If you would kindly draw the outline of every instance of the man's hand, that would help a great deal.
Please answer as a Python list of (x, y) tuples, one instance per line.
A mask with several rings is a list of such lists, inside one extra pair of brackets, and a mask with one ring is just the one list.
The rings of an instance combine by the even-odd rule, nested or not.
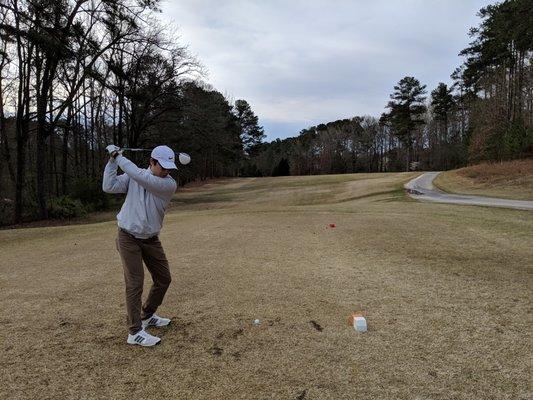
[(122, 154), (122, 152), (120, 148), (119, 147), (112, 144), (111, 144), (106, 147), (106, 148), (111, 158), (115, 159), (117, 156)]

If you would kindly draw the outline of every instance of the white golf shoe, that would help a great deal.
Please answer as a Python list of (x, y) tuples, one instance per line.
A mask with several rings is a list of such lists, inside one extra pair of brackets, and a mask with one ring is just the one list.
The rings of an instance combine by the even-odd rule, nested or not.
[(128, 334), (127, 344), (146, 346), (152, 346), (156, 345), (160, 343), (161, 339), (155, 336), (151, 335), (143, 329), (134, 335)]
[(170, 319), (160, 317), (155, 314), (154, 313), (151, 317), (144, 320), (142, 320), (142, 325), (143, 329), (150, 326), (161, 327), (169, 325), (171, 321)]

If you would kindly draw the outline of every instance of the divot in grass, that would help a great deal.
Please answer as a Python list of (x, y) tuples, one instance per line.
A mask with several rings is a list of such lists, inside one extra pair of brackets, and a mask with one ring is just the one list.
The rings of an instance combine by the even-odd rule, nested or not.
[(215, 356), (221, 356), (224, 350), (216, 345), (209, 349), (209, 353), (210, 353)]
[(315, 329), (320, 332), (324, 331), (323, 330), (323, 328), (320, 324), (313, 320), (311, 320), (310, 323), (313, 327)]

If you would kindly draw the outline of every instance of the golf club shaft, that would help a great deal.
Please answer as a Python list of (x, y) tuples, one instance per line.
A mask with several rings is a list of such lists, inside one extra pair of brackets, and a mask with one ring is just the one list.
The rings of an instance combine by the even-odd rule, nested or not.
[[(133, 148), (122, 148), (119, 150), (124, 151), (142, 152), (150, 152), (153, 150), (151, 149)], [(179, 152), (176, 154), (187, 154), (185, 153)]]
[[(183, 153), (179, 152), (178, 154), (178, 158), (180, 162), (182, 165), (186, 165), (190, 163), (191, 159), (189, 155), (187, 153)], [(121, 148), (120, 151), (144, 152), (151, 152), (152, 150), (153, 149), (133, 148)]]
[(142, 152), (153, 151), (150, 149), (134, 148), (122, 148), (119, 150), (125, 151)]

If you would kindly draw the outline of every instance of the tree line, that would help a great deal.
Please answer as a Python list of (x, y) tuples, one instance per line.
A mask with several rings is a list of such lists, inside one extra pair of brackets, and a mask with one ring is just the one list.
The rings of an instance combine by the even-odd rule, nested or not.
[(403, 77), (394, 88), (384, 114), (379, 117), (365, 116), (339, 120), (303, 129), (297, 137), (260, 144), (246, 163), (246, 173), (255, 176), (397, 171), (415, 169), (446, 170), (485, 160), (498, 161), (533, 156), (533, 9), (529, 0), (508, 0), (481, 9), (479, 15), (482, 20), (479, 26), (470, 30), (471, 43), (459, 55), (464, 57), (464, 63), (451, 74), (452, 86), (441, 83), (428, 94), (427, 87), (413, 76)]
[[(107, 161), (105, 146), (110, 143), (123, 147), (151, 147), (164, 143), (179, 151), (185, 151), (191, 155), (194, 162), (180, 173), (180, 183), (218, 176), (234, 176), (239, 174), (240, 164), (249, 148), (262, 140), (265, 135), (248, 103), (244, 100), (232, 101), (204, 82), (205, 73), (201, 64), (158, 19), (158, 0), (5, 0), (0, 3), (0, 225), (35, 219), (74, 216), (87, 211), (107, 208), (111, 199), (100, 189), (102, 169)], [(132, 153), (133, 160), (145, 164), (147, 159)]]

